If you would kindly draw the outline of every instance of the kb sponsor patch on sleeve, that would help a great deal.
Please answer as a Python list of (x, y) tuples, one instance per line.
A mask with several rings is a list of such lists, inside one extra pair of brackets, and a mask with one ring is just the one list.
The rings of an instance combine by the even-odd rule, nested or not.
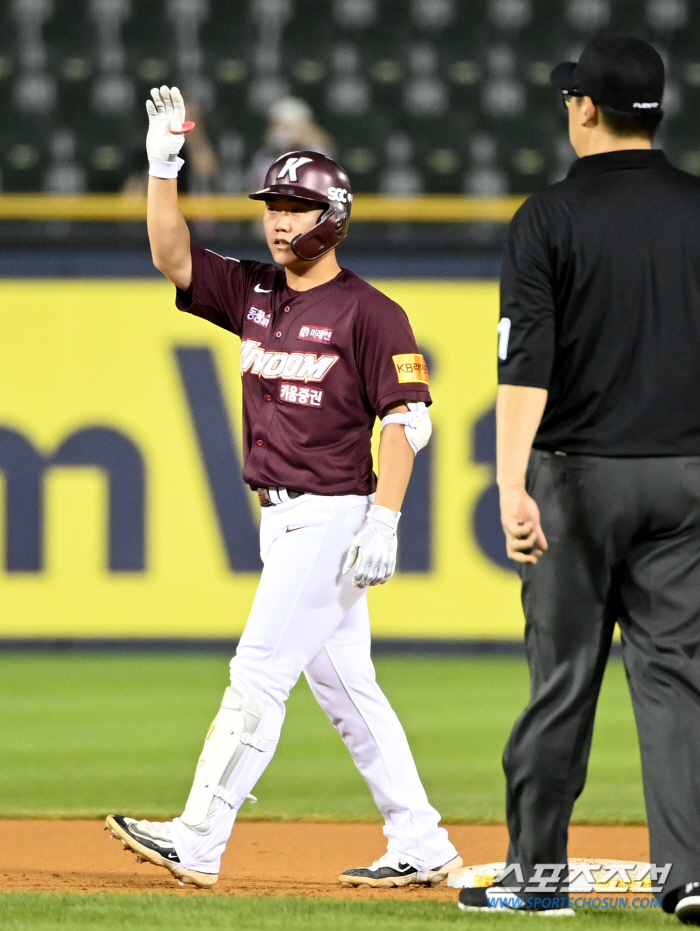
[(427, 384), (429, 383), (429, 375), (427, 366), (422, 354), (402, 354), (392, 356), (396, 371), (399, 383), (421, 382)]

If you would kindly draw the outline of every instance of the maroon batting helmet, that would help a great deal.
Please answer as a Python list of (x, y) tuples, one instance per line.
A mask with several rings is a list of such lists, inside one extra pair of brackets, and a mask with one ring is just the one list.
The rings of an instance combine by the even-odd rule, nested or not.
[(346, 235), (353, 196), (349, 178), (343, 168), (327, 156), (311, 151), (293, 151), (280, 157), (268, 168), (263, 189), (249, 195), (250, 199), (264, 200), (273, 195), (281, 195), (322, 204), (326, 207), (315, 226), (308, 232), (297, 236), (292, 240), (291, 249), (298, 258), (307, 261), (318, 259), (340, 243)]

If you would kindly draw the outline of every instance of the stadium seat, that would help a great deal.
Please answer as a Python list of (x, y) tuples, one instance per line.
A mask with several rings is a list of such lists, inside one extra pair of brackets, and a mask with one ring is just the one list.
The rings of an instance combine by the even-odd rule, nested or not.
[[(0, 93), (4, 94), (6, 143), (0, 156), (3, 188), (10, 192), (75, 187), (116, 192), (143, 165), (144, 101), (152, 86), (177, 83), (193, 105), (219, 160), (215, 188), (233, 193), (245, 190), (251, 159), (262, 146), (271, 104), (290, 93), (309, 103), (317, 123), (330, 134), (359, 191), (392, 191), (526, 193), (563, 174), (574, 154), (566, 141), (566, 118), (548, 81), (554, 63), (577, 56), (589, 37), (601, 31), (632, 33), (655, 43), (667, 62), (669, 79), (662, 141), (674, 161), (700, 175), (700, 132), (688, 117), (700, 101), (700, 6), (687, 0), (488, 0), (330, 0), (248, 0), (233, 5), (226, 0), (76, 0), (70, 4), (41, 0), (12, 0), (0, 6)], [(50, 140), (73, 138), (73, 156), (60, 161)]]

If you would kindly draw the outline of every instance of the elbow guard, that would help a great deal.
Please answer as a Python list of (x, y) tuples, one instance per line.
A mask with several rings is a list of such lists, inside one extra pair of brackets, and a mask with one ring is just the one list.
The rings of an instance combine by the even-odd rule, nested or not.
[(406, 402), (409, 409), (407, 413), (398, 413), (390, 414), (382, 418), (382, 429), (391, 423), (396, 423), (404, 426), (407, 441), (415, 454), (428, 444), (432, 431), (432, 424), (428, 408), (424, 402)]

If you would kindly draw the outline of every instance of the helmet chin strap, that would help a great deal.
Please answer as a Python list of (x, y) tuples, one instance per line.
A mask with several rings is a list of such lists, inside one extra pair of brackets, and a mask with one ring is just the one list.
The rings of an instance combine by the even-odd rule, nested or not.
[(319, 219), (316, 225), (308, 232), (295, 236), (291, 242), (291, 250), (299, 258), (304, 261), (313, 261), (321, 257), (330, 251), (343, 240), (346, 232), (347, 220), (339, 217), (334, 207), (330, 205)]

